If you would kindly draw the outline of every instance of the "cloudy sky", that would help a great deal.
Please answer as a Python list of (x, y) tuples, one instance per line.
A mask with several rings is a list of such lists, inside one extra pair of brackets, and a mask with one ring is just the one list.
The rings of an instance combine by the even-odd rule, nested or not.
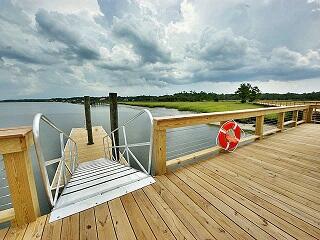
[(111, 91), (115, 91), (122, 95), (131, 95), (152, 94), (159, 95), (186, 90), (222, 92), (233, 92), (241, 82), (251, 82), (259, 87), (264, 92), (303, 92), (320, 91), (320, 0), (185, 0), (179, 1), (165, 0), (20, 0), (0, 0), (0, 99), (90, 95), (95, 96), (106, 95)]

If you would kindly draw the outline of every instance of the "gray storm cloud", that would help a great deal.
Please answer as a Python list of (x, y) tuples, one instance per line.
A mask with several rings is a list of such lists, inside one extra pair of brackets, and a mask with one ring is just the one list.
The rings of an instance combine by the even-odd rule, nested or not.
[[(273, 80), (280, 82), (294, 81), (299, 82), (320, 78), (320, 11), (315, 10), (315, 2), (299, 0), (287, 1), (282, 0), (258, 1), (248, 0), (245, 5), (242, 1), (219, 1), (213, 0), (191, 1), (168, 1), (98, 0), (90, 10), (81, 7), (81, 2), (61, 12), (64, 2), (60, 0), (50, 4), (38, 6), (27, 0), (16, 1), (0, 0), (0, 81), (2, 98), (12, 98), (16, 96), (47, 96), (83, 94), (83, 89), (99, 94), (104, 93), (113, 88), (122, 89), (124, 94), (133, 94), (126, 87), (136, 89), (136, 94), (143, 94), (138, 90), (151, 88), (161, 89), (179, 89), (186, 85), (226, 82), (255, 81), (263, 82)], [(4, 91), (4, 86), (11, 91)]]

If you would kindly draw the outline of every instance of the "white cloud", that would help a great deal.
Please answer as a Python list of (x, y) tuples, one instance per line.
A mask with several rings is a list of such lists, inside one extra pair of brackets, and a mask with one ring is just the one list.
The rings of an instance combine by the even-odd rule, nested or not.
[(97, 0), (62, 1), (0, 0), (0, 90), (1, 98), (14, 98), (14, 96), (65, 96), (88, 94), (92, 95), (105, 94), (110, 90), (121, 90), (121, 94), (157, 94), (183, 90), (199, 90), (218, 91), (224, 84), (226, 91), (230, 91), (242, 81), (255, 81), (270, 91), (272, 84), (281, 86), (287, 83), (292, 89), (309, 90), (303, 83), (320, 77), (320, 13), (313, 11), (316, 6), (314, 1), (294, 0), (290, 1), (278, 0), (259, 1), (249, 0), (245, 2), (238, 0), (221, 1), (217, 0), (179, 0), (175, 1), (167, 0)]

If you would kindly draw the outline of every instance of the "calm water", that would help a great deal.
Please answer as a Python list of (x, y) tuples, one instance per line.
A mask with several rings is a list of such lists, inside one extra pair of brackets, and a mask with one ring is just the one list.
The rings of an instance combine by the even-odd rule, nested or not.
[[(39, 112), (43, 113), (68, 135), (73, 127), (84, 127), (84, 106), (64, 103), (0, 103), (0, 128), (14, 127), (19, 126), (32, 125), (34, 115)], [(217, 131), (217, 126), (201, 125), (200, 126), (183, 128), (167, 131), (167, 158), (170, 159), (215, 145), (215, 138)], [(53, 159), (59, 157), (59, 138), (58, 134), (44, 124), (40, 129), (40, 139), (46, 159)], [(129, 143), (133, 143), (149, 141), (148, 137), (150, 133), (150, 124), (145, 114), (142, 118), (127, 127), (127, 137)], [(102, 126), (110, 133), (109, 114), (109, 106), (91, 107), (92, 122), (93, 126)], [(42, 213), (47, 213), (49, 210), (43, 188), (36, 159), (34, 153), (33, 147), (31, 153), (39, 198)], [(119, 105), (119, 126), (127, 120), (139, 112), (143, 108)], [(164, 116), (184, 114), (191, 112), (181, 112), (174, 109), (154, 108), (150, 110), (153, 116)], [(148, 147), (132, 150), (145, 167), (147, 166)], [(7, 189), (1, 189), (2, 187), (6, 185), (5, 181), (1, 180), (0, 184), (0, 206), (7, 203), (11, 200), (3, 196), (8, 194)], [(1, 206), (0, 211), (11, 206)], [(4, 168), (1, 160), (0, 165), (0, 169)], [(0, 172), (1, 179), (3, 178), (4, 172)], [(120, 133), (120, 141), (123, 142), (122, 136)]]

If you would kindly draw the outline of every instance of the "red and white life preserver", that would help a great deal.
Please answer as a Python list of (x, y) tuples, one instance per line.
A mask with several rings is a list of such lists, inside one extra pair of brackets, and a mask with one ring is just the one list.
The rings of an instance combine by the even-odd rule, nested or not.
[(242, 131), (238, 124), (234, 121), (228, 121), (222, 125), (218, 133), (216, 141), (217, 141), (217, 145), (218, 145), (225, 150), (230, 152), (234, 151), (237, 147), (240, 141), (241, 137), (241, 131)]

